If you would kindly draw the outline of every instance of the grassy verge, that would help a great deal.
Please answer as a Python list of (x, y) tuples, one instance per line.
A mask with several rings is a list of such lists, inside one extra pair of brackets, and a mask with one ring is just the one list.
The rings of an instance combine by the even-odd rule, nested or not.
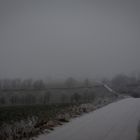
[(5, 123), (9, 124), (13, 124), (15, 122), (23, 120), (27, 120), (33, 117), (34, 116), (35, 116), (37, 120), (37, 118), (41, 119), (41, 118), (43, 119), (44, 117), (49, 120), (51, 118), (55, 117), (58, 112), (63, 111), (63, 109), (65, 109), (73, 105), (67, 104), (56, 105), (58, 104), (54, 105), (31, 105), (21, 106), (23, 105), (19, 106), (12, 106), (0, 107), (0, 126), (4, 124)]
[(117, 98), (111, 98), (109, 99), (105, 98), (107, 99), (102, 99), (92, 102), (94, 103), (82, 104), (66, 104), (46, 105), (40, 105), (20, 106), (14, 106), (4, 107), (0, 107), (0, 140), (15, 140), (24, 139), (22, 138), (28, 139), (41, 133), (46, 132), (50, 132), (54, 127), (58, 125), (62, 125), (64, 122), (68, 122), (70, 118), (72, 118), (80, 115), (84, 113), (90, 112), (96, 109), (106, 105), (119, 99)]

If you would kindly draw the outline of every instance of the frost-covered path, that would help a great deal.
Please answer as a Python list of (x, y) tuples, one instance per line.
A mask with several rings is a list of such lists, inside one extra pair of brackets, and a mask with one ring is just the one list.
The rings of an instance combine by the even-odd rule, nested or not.
[(35, 140), (136, 140), (137, 130), (138, 121), (140, 120), (140, 99), (129, 98), (111, 104), (95, 111), (78, 118), (72, 120), (71, 122), (64, 125), (55, 129), (56, 130), (52, 132), (49, 134), (45, 134), (40, 136)]

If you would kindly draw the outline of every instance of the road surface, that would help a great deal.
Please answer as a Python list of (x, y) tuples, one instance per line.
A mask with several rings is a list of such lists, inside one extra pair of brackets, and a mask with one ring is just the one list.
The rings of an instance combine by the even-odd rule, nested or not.
[(62, 126), (57, 128), (49, 134), (43, 134), (36, 138), (36, 140), (136, 140), (137, 134), (137, 128), (138, 122), (140, 119), (140, 99), (138, 98), (127, 98), (129, 99), (124, 99), (120, 101), (110, 104), (102, 108), (88, 114), (86, 114), (78, 118), (74, 119), (69, 123), (67, 123)]

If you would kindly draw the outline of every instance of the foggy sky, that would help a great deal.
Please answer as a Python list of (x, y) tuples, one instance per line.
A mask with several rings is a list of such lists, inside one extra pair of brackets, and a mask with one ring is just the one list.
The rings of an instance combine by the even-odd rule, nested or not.
[(111, 77), (118, 73), (129, 73), (140, 70), (140, 16), (140, 4), (139, 0), (68, 0), (70, 1), (64, 0), (0, 0), (0, 78), (15, 78), (19, 77), (24, 78), (34, 77), (37, 78), (48, 77), (63, 78), (71, 76), (76, 77), (83, 77), (81, 78), (89, 77), (91, 78), (100, 76), (107, 77)]

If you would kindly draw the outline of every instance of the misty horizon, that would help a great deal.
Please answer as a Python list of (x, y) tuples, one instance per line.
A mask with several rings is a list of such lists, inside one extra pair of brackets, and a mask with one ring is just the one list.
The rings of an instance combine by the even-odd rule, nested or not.
[(124, 0), (120, 1), (102, 0), (86, 0), (65, 1), (47, 0), (48, 1), (26, 0), (1, 0), (0, 3), (0, 67), (0, 79), (7, 78), (40, 78), (65, 79), (69, 77), (73, 77), (79, 79), (89, 78), (96, 79), (103, 77), (107, 78), (111, 78), (117, 74), (121, 73), (126, 74), (135, 74), (140, 73), (140, 67), (139, 63), (140, 55), (140, 16), (139, 18), (140, 11), (139, 7), (140, 3), (139, 1), (128, 1)]

